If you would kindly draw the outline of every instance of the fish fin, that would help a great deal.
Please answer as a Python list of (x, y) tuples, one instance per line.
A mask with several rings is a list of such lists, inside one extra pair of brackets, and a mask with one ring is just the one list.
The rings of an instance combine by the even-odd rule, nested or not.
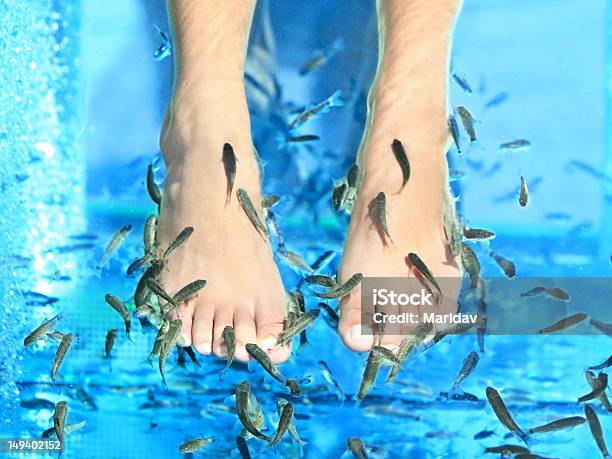
[(329, 98), (329, 107), (341, 107), (344, 105), (344, 101), (342, 98), (342, 94), (341, 90), (337, 89)]

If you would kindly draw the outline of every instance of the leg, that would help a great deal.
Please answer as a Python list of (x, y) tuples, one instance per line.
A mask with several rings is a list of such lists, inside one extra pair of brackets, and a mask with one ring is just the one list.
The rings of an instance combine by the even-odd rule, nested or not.
[[(405, 258), (409, 252), (417, 252), (437, 277), (459, 277), (458, 263), (450, 253), (443, 225), (444, 208), (447, 201), (447, 166), (445, 155), (449, 139), (447, 124), (447, 80), (452, 31), (462, 0), (378, 0), (379, 24), (379, 60), (377, 74), (370, 90), (368, 105), (368, 118), (358, 155), (364, 173), (352, 216), (340, 273), (342, 282), (356, 272), (361, 272), (366, 276), (391, 277), (405, 277), (409, 271)], [(345, 344), (353, 350), (363, 351), (372, 347), (373, 337), (360, 335), (360, 301), (358, 292), (346, 299), (342, 306), (340, 333)], [(387, 220), (393, 243), (384, 247), (369, 215), (369, 205), (381, 190), (387, 195)], [(394, 138), (401, 140), (407, 152), (411, 168), (411, 176), (405, 188), (398, 194), (402, 181), (401, 170), (391, 150), (391, 144)], [(402, 337), (386, 337), (384, 343), (391, 346), (400, 342)]]
[[(246, 189), (261, 216), (261, 199), (257, 160), (251, 140), (249, 117), (243, 82), (243, 66), (255, 0), (234, 0), (230, 9), (225, 3), (214, 0), (168, 0), (174, 39), (175, 79), (172, 96), (162, 129), (160, 143), (167, 169), (166, 182), (158, 229), (162, 249), (186, 226), (193, 226), (195, 230), (190, 239), (171, 256), (162, 281), (171, 294), (195, 279), (204, 278), (209, 282), (198, 296), (180, 306), (173, 314), (183, 320), (182, 345), (193, 345), (199, 353), (224, 355), (222, 332), (226, 325), (234, 326), (238, 347), (236, 357), (242, 360), (248, 359), (244, 346), (250, 342), (256, 342), (266, 349), (271, 348), (282, 329), (285, 312), (285, 292), (268, 242), (263, 239), (247, 218), (236, 197), (236, 189)], [(231, 201), (226, 205), (227, 180), (222, 160), (223, 144), (232, 144), (237, 160), (237, 170)], [(289, 347), (269, 351), (272, 359), (278, 362), (288, 358)]]

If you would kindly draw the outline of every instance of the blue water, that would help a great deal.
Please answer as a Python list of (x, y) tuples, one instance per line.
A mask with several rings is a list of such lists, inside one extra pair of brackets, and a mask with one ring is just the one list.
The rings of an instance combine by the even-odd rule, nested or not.
[[(142, 185), (146, 165), (154, 161), (162, 178), (157, 149), (157, 134), (170, 84), (170, 58), (156, 63), (151, 56), (160, 42), (152, 23), (167, 31), (163, 2), (139, 2), (132, 0), (109, 6), (94, 1), (74, 2), (74, 11), (50, 1), (28, 6), (13, 0), (2, 7), (25, 8), (26, 17), (4, 16), (5, 30), (15, 30), (2, 52), (7, 56), (24, 56), (14, 49), (31, 38), (37, 47), (5, 72), (1, 106), (10, 108), (11, 127), (1, 136), (3, 191), (1, 229), (0, 261), (7, 268), (1, 276), (4, 344), (0, 350), (2, 383), (1, 436), (37, 437), (52, 424), (50, 402), (69, 400), (69, 423), (87, 420), (86, 428), (67, 437), (66, 458), (179, 457), (178, 444), (197, 435), (216, 437), (199, 457), (238, 457), (234, 440), (241, 429), (232, 410), (234, 385), (248, 377), (264, 410), (269, 431), (277, 424), (275, 398), (282, 396), (295, 402), (297, 430), (305, 443), (301, 449), (287, 438), (273, 449), (251, 438), (248, 443), (253, 457), (343, 457), (347, 436), (361, 437), (373, 457), (470, 458), (483, 456), (484, 448), (511, 441), (486, 402), (484, 390), (488, 384), (499, 389), (520, 425), (528, 427), (583, 412), (574, 399), (588, 391), (583, 368), (603, 361), (611, 354), (608, 336), (567, 336), (551, 337), (489, 336), (476, 372), (465, 381), (462, 389), (479, 397), (477, 402), (448, 402), (438, 396), (450, 387), (465, 355), (477, 348), (473, 335), (447, 339), (407, 363), (394, 386), (378, 385), (358, 408), (350, 398), (358, 389), (366, 357), (346, 351), (333, 331), (320, 319), (308, 334), (310, 344), (281, 369), (288, 375), (312, 378), (299, 399), (292, 398), (256, 366), (234, 366), (222, 383), (217, 376), (224, 363), (201, 357), (202, 369), (169, 363), (168, 392), (162, 391), (158, 370), (145, 362), (155, 333), (142, 331), (135, 320), (134, 343), (119, 335), (111, 366), (102, 358), (105, 331), (123, 324), (104, 302), (105, 292), (129, 299), (135, 285), (124, 270), (139, 253), (142, 223), (153, 210)], [(461, 158), (451, 149), (448, 160), (467, 177), (453, 185), (463, 217), (472, 225), (494, 229), (498, 235), (489, 247), (516, 261), (519, 277), (609, 277), (610, 178), (571, 165), (578, 160), (605, 174), (612, 172), (606, 125), (608, 66), (606, 37), (608, 28), (605, 2), (521, 2), (467, 0), (458, 24), (453, 55), (453, 71), (470, 81), (476, 93), (468, 96), (451, 82), (452, 106), (466, 105), (478, 120), (479, 143)], [(376, 34), (373, 2), (314, 2), (307, 8), (295, 2), (271, 1), (270, 19), (276, 40), (276, 52), (264, 66), (250, 55), (246, 69), (266, 85), (274, 72), (282, 89), (282, 110), (272, 109), (267, 98), (248, 86), (256, 146), (266, 164), (264, 191), (285, 198), (274, 210), (288, 246), (312, 263), (324, 250), (340, 250), (349, 218), (332, 211), (329, 196), (332, 181), (343, 176), (354, 157), (365, 115), (364, 96), (376, 62)], [(280, 148), (277, 139), (291, 110), (324, 98), (339, 88), (347, 95), (347, 106), (325, 114), (308, 126), (308, 132), (323, 137), (316, 147)], [(79, 335), (55, 384), (50, 384), (49, 369), (57, 343), (48, 339), (25, 351), (20, 343), (27, 332), (59, 310), (69, 313), (59, 328)], [(580, 458), (599, 457), (586, 425), (540, 437), (532, 451), (547, 457)], [(328, 46), (340, 35), (346, 48), (312, 76), (299, 77), (297, 70), (315, 49)], [(130, 237), (101, 274), (92, 269), (113, 231), (128, 223), (135, 227)], [(527, 175), (532, 185), (530, 207), (521, 210), (515, 200), (518, 176)], [(326, 360), (347, 397), (341, 400), (322, 378), (317, 361)], [(533, 142), (528, 152), (499, 155), (499, 143), (521, 137)], [(23, 158), (45, 140), (61, 153), (31, 164)], [(265, 23), (265, 2), (261, 1), (250, 44), (255, 47)], [(56, 116), (36, 117), (49, 85), (56, 96), (49, 111)], [(74, 395), (80, 385), (95, 399), (96, 410), (87, 407)], [(293, 290), (300, 277), (280, 264), (286, 289)], [(51, 305), (32, 304), (31, 290), (59, 299)], [(35, 104), (15, 105), (14, 96), (27, 88)], [(485, 276), (500, 275), (486, 255), (482, 260)], [(609, 414), (597, 411), (611, 443)], [(47, 71), (33, 72), (29, 60), (49, 65)], [(473, 435), (485, 429), (495, 431), (487, 439), (475, 440)], [(485, 104), (504, 93), (507, 99), (490, 109)], [(327, 271), (334, 274), (340, 257), (338, 253)], [(65, 36), (80, 42), (76, 49), (66, 45)], [(479, 244), (479, 254), (487, 254), (488, 244)], [(317, 303), (307, 296), (309, 308)]]

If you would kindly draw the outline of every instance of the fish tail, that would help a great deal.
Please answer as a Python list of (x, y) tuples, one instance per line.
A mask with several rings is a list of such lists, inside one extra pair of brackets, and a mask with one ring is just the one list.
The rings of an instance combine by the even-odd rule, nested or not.
[(342, 98), (342, 94), (341, 90), (336, 90), (329, 98), (329, 107), (341, 107), (344, 105), (344, 101)]

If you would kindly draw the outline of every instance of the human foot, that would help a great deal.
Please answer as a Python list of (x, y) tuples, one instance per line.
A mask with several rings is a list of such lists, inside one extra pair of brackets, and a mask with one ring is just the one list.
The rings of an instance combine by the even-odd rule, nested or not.
[[(232, 103), (231, 91), (227, 97), (218, 97), (224, 102), (222, 106), (210, 100), (192, 107), (191, 102), (183, 100), (180, 107), (171, 106), (161, 135), (161, 145), (166, 165), (166, 180), (158, 227), (159, 246), (164, 249), (184, 227), (191, 226), (195, 229), (190, 239), (170, 255), (162, 277), (162, 285), (171, 295), (194, 279), (207, 279), (207, 285), (197, 296), (178, 306), (170, 315), (184, 321), (180, 345), (193, 345), (199, 353), (224, 356), (226, 351), (222, 335), (225, 326), (234, 326), (237, 344), (236, 358), (245, 361), (249, 358), (244, 346), (249, 343), (257, 343), (268, 352), (274, 363), (286, 360), (289, 354), (290, 346), (276, 347), (276, 339), (283, 329), (283, 320), (286, 314), (285, 291), (268, 242), (255, 228), (245, 213), (236, 196), (238, 188), (246, 190), (261, 218), (261, 199), (257, 159), (251, 143), (248, 113), (244, 98)], [(227, 180), (222, 159), (224, 143), (232, 144), (237, 160), (235, 181), (229, 203), (227, 203)], [(200, 116), (200, 107), (207, 107), (207, 117)], [(242, 94), (242, 88), (236, 88), (237, 94)]]

